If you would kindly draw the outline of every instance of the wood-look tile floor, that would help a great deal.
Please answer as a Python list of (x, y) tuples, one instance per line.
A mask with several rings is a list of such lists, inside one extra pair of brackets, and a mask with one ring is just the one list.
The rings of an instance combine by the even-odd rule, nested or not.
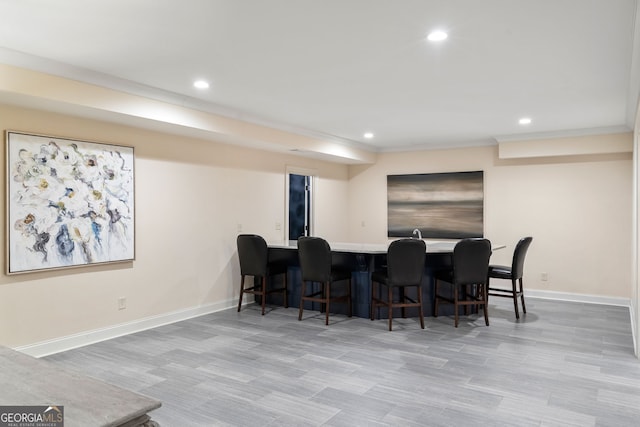
[(516, 322), (510, 299), (493, 298), (490, 308), (491, 327), (484, 326), (484, 319), (475, 315), (462, 318), (457, 330), (450, 315), (426, 319), (426, 330), (421, 330), (416, 319), (394, 319), (394, 331), (387, 331), (387, 321), (332, 316), (328, 328), (319, 312), (306, 311), (303, 321), (297, 321), (297, 309), (273, 307), (262, 317), (257, 306), (245, 307), (241, 313), (231, 309), (49, 356), (48, 361), (161, 400), (164, 406), (149, 415), (163, 427), (217, 426), (538, 426), (640, 426), (640, 361), (634, 356), (628, 308), (535, 299), (527, 299), (528, 313)]

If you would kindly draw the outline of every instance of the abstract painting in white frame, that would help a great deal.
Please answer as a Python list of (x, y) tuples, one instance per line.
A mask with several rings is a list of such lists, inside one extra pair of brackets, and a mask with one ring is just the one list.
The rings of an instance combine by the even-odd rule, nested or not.
[(11, 274), (135, 260), (134, 182), (134, 158), (133, 147), (114, 145), (11, 131), (6, 131), (7, 209), (7, 274)]

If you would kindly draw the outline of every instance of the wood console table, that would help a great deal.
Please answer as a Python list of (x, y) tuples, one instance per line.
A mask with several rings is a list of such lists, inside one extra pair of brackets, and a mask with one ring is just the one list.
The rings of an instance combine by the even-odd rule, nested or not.
[(0, 405), (7, 406), (56, 405), (64, 406), (64, 425), (70, 427), (96, 427), (100, 426), (111, 427), (151, 427), (158, 425), (150, 419), (149, 412), (160, 407), (162, 402), (72, 371), (65, 370), (47, 361), (38, 359), (0, 345)]

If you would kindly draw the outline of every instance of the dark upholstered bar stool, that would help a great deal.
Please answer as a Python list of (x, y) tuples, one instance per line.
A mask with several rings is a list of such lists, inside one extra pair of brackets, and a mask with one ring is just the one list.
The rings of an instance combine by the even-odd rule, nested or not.
[[(242, 234), (237, 236), (237, 245), (241, 274), (241, 283), (238, 307), (238, 313), (241, 309), (243, 296), (246, 293), (257, 295), (261, 297), (261, 303), (262, 315), (265, 314), (266, 295), (272, 293), (281, 292), (283, 296), (283, 304), (285, 308), (288, 307), (287, 294), (287, 265), (280, 263), (270, 263), (268, 260), (268, 248), (266, 242), (261, 236), (252, 234)], [(284, 274), (284, 286), (271, 289), (267, 289), (267, 277)], [(245, 288), (245, 280), (246, 276), (253, 276), (255, 285)]]
[[(371, 292), (370, 317), (374, 321), (374, 310), (379, 307), (386, 307), (388, 311), (388, 322), (389, 332), (392, 329), (393, 308), (402, 308), (402, 316), (405, 317), (405, 309), (409, 307), (418, 307), (421, 328), (424, 329), (424, 318), (422, 302), (422, 280), (425, 267), (426, 251), (426, 246), (423, 240), (413, 239), (400, 239), (392, 242), (388, 248), (387, 259), (387, 269), (376, 271), (371, 275), (372, 288)], [(417, 287), (417, 301), (405, 295), (406, 287)], [(379, 285), (385, 286), (387, 290), (386, 300), (377, 296)], [(398, 289), (398, 298), (393, 300), (394, 289)]]
[[(510, 289), (489, 286), (489, 295), (503, 297), (512, 298), (513, 300), (516, 319), (519, 319), (518, 298), (521, 297), (522, 309), (525, 314), (526, 310), (523, 288), (523, 273), (525, 256), (532, 241), (532, 237), (525, 237), (520, 240), (515, 247), (511, 266), (493, 265), (489, 265), (489, 278), (510, 280), (512, 285)], [(519, 287), (516, 282), (519, 282)]]
[[(351, 271), (338, 269), (332, 265), (332, 256), (330, 246), (326, 240), (318, 237), (300, 237), (298, 240), (298, 253), (302, 278), (301, 293), (301, 297), (299, 309), (299, 320), (302, 320), (303, 310), (305, 301), (321, 303), (322, 307), (325, 312), (325, 325), (329, 324), (330, 305), (334, 302), (346, 301), (348, 305), (348, 316), (352, 317), (351, 280)], [(331, 297), (331, 283), (339, 281), (347, 281), (346, 295)], [(319, 283), (321, 286), (321, 290), (307, 295), (306, 287), (308, 282), (313, 283)]]
[[(442, 270), (435, 273), (435, 291), (433, 315), (437, 318), (439, 302), (454, 304), (454, 325), (458, 328), (459, 318), (459, 306), (465, 307), (465, 314), (468, 314), (468, 306), (483, 307), (486, 326), (489, 326), (488, 309), (488, 281), (489, 259), (492, 253), (490, 240), (485, 239), (463, 239), (456, 244), (454, 248), (451, 269)], [(449, 283), (453, 288), (453, 298), (439, 294), (440, 283)], [(461, 292), (465, 298), (461, 300)]]

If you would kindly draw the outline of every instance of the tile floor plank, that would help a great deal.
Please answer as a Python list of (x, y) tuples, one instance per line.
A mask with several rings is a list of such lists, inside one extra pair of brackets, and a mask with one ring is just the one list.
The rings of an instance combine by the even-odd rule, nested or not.
[(496, 299), (490, 303), (491, 326), (485, 327), (483, 317), (463, 315), (457, 330), (450, 315), (425, 319), (426, 330), (421, 330), (416, 319), (394, 319), (394, 331), (388, 332), (386, 321), (332, 316), (330, 327), (323, 324), (323, 316), (310, 311), (302, 322), (297, 321), (297, 310), (274, 307), (263, 317), (257, 306), (249, 306), (239, 313), (231, 309), (83, 347), (47, 357), (48, 361), (161, 400), (164, 406), (153, 412), (153, 419), (163, 427), (234, 426), (440, 426), (463, 425), (520, 426), (640, 426), (640, 361), (634, 356), (628, 308), (528, 298), (528, 313), (516, 321), (510, 300)]

